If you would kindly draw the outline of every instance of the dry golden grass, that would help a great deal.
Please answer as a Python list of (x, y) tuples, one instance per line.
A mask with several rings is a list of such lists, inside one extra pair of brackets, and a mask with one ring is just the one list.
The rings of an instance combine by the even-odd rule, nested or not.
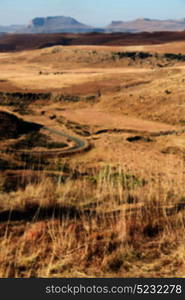
[[(163, 68), (153, 65), (145, 63), (141, 64), (133, 63), (129, 66), (128, 61), (122, 60), (114, 62), (109, 58), (105, 59), (107, 55), (111, 55), (112, 51), (125, 51), (129, 49), (123, 47), (119, 48), (103, 47), (70, 47), (54, 47), (47, 49), (17, 53), (1, 54), (0, 59), (1, 75), (0, 90), (7, 91), (37, 92), (38, 91), (62, 94), (82, 95), (95, 94), (100, 91), (101, 93), (101, 100), (94, 104), (95, 109), (103, 112), (107, 111), (111, 116), (111, 112), (128, 115), (131, 121), (133, 117), (135, 117), (173, 124), (178, 124), (184, 120), (184, 83), (185, 71), (183, 62)], [(171, 43), (171, 48), (167, 51), (168, 47), (163, 46), (166, 52), (173, 51), (173, 46), (180, 47), (177, 43)], [(73, 109), (76, 105), (71, 103), (69, 105), (60, 103), (60, 107), (69, 107)], [(157, 46), (154, 46), (154, 51), (158, 52)], [(102, 66), (99, 60), (103, 59)], [(83, 104), (76, 104), (77, 107)], [(146, 48), (142, 51), (148, 51)], [(97, 54), (93, 54), (95, 50)], [(44, 72), (40, 75), (40, 71)], [(183, 47), (181, 52), (183, 53)]]
[(165, 53), (174, 53), (178, 54), (180, 53), (184, 54), (185, 52), (185, 42), (179, 41), (181, 42), (173, 42), (156, 45), (152, 45), (136, 46), (126, 46), (125, 49), (124, 47), (125, 51), (144, 51), (148, 52)]
[[(68, 157), (54, 157), (48, 160), (48, 165), (44, 165), (42, 154), (38, 159), (39, 163), (32, 166), (28, 161), (22, 161), (19, 156), (7, 153), (0, 157), (5, 161), (5, 170), (0, 173), (0, 277), (179, 277), (184, 276), (185, 266), (185, 257), (184, 238), (185, 234), (184, 141), (184, 133), (153, 137), (151, 133), (165, 131), (180, 130), (184, 128), (184, 80), (185, 74), (184, 63), (161, 67), (153, 63), (147, 64), (133, 63), (129, 65), (129, 60), (113, 62), (110, 58), (113, 51), (135, 51), (167, 52), (169, 45), (161, 46), (117, 47), (55, 47), (47, 49), (15, 53), (0, 54), (0, 64), (1, 72), (0, 91), (11, 92), (51, 92), (51, 99), (38, 101), (29, 103), (28, 108), (32, 111), (23, 118), (29, 121), (36, 122), (48, 127), (77, 136), (81, 139), (88, 140), (92, 145), (91, 151)], [(20, 188), (8, 191), (4, 188), (4, 180), (18, 176)], [(79, 96), (79, 101), (75, 102), (59, 101), (61, 94)], [(184, 54), (184, 44), (171, 43), (169, 50), (176, 52), (181, 46)], [(19, 170), (6, 170), (6, 162), (14, 163)], [(139, 135), (144, 139), (131, 143), (126, 139)], [(17, 109), (18, 103), (6, 107), (1, 109), (12, 111)], [(97, 95), (93, 101), (84, 101), (84, 96)], [(1, 149), (16, 140), (0, 142)], [(21, 188), (21, 178), (28, 178), (27, 184)], [(88, 131), (89, 136), (80, 136), (84, 130)], [(109, 130), (96, 135), (96, 132), (105, 129)], [(35, 182), (31, 181), (34, 176), (40, 178)], [(113, 128), (124, 131), (112, 132)], [(59, 138), (53, 135), (54, 142)]]
[[(10, 215), (16, 210), (23, 212), (37, 205), (38, 209), (32, 217), (32, 221), (25, 219), (18, 221), (1, 222), (0, 253), (0, 277), (106, 277), (110, 276), (117, 277), (176, 277), (183, 276), (185, 255), (184, 242), (184, 225), (185, 219), (184, 204), (183, 166), (179, 167), (179, 175), (174, 183), (173, 177), (149, 174), (147, 185), (141, 186), (141, 181), (126, 176), (125, 169), (106, 166), (90, 178), (70, 180), (63, 184), (54, 184), (44, 176), (42, 180), (38, 185), (28, 185), (24, 191), (20, 190), (7, 194), (1, 193), (1, 202), (5, 206), (1, 210), (1, 217), (3, 211), (10, 210)], [(42, 209), (51, 208), (53, 212), (45, 221), (38, 212)], [(55, 213), (58, 205), (61, 209), (60, 216), (55, 218)], [(75, 209), (80, 215), (70, 215), (70, 210)], [(68, 214), (64, 213), (68, 206)]]

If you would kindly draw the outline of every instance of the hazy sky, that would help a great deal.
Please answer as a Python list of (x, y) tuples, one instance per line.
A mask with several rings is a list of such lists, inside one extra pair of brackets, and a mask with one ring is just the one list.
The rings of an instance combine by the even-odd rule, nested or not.
[(174, 18), (185, 18), (185, 0), (0, 0), (0, 25), (15, 24), (27, 24), (30, 19), (40, 16), (49, 16), (60, 15), (71, 16), (86, 24), (99, 26), (108, 24), (113, 20), (129, 20), (143, 17), (163, 19)]

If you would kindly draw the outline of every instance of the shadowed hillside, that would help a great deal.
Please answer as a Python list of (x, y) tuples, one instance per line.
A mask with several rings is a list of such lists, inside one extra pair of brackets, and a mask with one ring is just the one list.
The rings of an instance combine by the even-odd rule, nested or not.
[(2, 111), (0, 111), (0, 140), (11, 138), (16, 138), (20, 135), (28, 133), (32, 131), (39, 130), (41, 127), (42, 126), (34, 123), (26, 122), (21, 119), (17, 118), (15, 115)]
[(18, 51), (30, 49), (38, 49), (58, 45), (62, 45), (66, 46), (71, 45), (91, 45), (118, 46), (141, 45), (160, 44), (175, 41), (185, 41), (185, 31), (180, 32), (156, 32), (150, 33), (146, 32), (133, 34), (125, 33), (116, 33), (108, 34), (100, 33), (76, 34), (60, 34), (62, 33), (54, 34), (10, 34), (0, 36), (0, 52), (13, 51)]

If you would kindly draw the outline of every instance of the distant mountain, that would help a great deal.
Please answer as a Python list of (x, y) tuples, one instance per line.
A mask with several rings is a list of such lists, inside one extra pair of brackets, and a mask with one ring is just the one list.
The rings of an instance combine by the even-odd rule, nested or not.
[(0, 33), (14, 33), (18, 31), (23, 29), (25, 27), (22, 25), (12, 25), (8, 26), (0, 26)]
[(71, 33), (79, 33), (90, 32), (94, 30), (93, 27), (83, 24), (79, 22), (75, 19), (71, 17), (60, 16), (57, 16), (53, 17), (49, 17), (43, 18), (45, 17), (34, 18), (27, 27), (26, 29), (23, 29), (24, 32), (29, 33), (60, 33), (64, 32)]
[(165, 31), (181, 31), (185, 30), (185, 19), (175, 20), (158, 20), (145, 18), (143, 19), (138, 19), (131, 21), (126, 22), (122, 21), (113, 21), (110, 25), (105, 28), (106, 32), (129, 32), (133, 33), (140, 32), (144, 32)]
[(0, 26), (0, 33), (54, 33), (78, 33), (105, 32), (109, 33), (122, 32), (133, 33), (142, 32), (177, 31), (181, 31), (185, 30), (185, 19), (173, 20), (159, 20), (146, 18), (133, 20), (134, 21), (112, 21), (112, 23), (106, 27), (98, 28), (81, 23), (75, 19), (71, 17), (61, 16), (51, 16), (47, 17), (39, 17), (32, 19), (28, 25), (18, 25), (4, 26)]

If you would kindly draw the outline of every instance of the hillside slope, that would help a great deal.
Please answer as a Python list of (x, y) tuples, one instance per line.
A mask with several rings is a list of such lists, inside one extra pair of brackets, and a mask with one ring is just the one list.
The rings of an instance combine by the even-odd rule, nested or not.
[(37, 124), (23, 121), (23, 120), (18, 118), (14, 115), (4, 111), (0, 111), (0, 140), (2, 140), (12, 138), (16, 138), (20, 135), (28, 133), (33, 131), (38, 130), (42, 127), (41, 126)]
[(77, 34), (63, 34), (59, 33), (53, 34), (7, 34), (0, 36), (0, 52), (13, 51), (18, 51), (35, 49), (39, 49), (52, 46), (59, 45), (69, 46), (72, 45), (92, 45), (115, 46), (147, 45), (156, 44), (161, 44), (169, 42), (180, 41), (185, 41), (185, 31), (180, 32), (161, 32), (147, 33), (147, 32), (131, 34), (127, 33), (115, 33), (109, 34), (99, 33)]

